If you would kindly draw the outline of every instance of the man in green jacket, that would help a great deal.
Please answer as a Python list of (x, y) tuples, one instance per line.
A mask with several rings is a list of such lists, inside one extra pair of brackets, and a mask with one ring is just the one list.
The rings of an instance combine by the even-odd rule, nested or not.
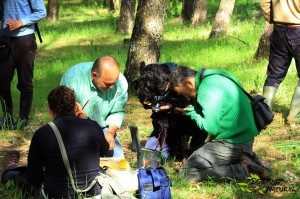
[[(209, 177), (214, 177), (218, 179), (226, 177), (244, 180), (251, 173), (256, 173), (262, 178), (268, 177), (268, 171), (252, 160), (254, 137), (258, 135), (258, 131), (256, 127), (249, 99), (237, 85), (231, 80), (221, 75), (229, 76), (237, 83), (241, 85), (237, 79), (225, 71), (217, 70), (202, 70), (202, 68), (197, 72), (190, 68), (182, 66), (175, 69), (171, 74), (171, 85), (176, 92), (188, 98), (193, 102), (193, 105), (182, 109), (177, 107), (177, 110), (191, 117), (197, 124), (200, 129), (204, 130), (210, 134), (210, 140), (204, 144), (191, 155), (181, 169), (181, 172), (187, 176), (189, 181), (195, 182), (207, 179)], [(200, 72), (202, 81), (200, 83)]]

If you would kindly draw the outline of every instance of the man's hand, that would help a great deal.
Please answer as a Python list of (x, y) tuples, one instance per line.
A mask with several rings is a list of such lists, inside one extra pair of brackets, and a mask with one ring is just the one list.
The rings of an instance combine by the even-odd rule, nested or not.
[(186, 115), (186, 110), (187, 108), (193, 106), (191, 105), (187, 106), (189, 107), (182, 108), (176, 107), (175, 110), (178, 110), (176, 111), (181, 112), (182, 115)]
[(109, 150), (113, 150), (115, 146), (115, 142), (114, 135), (111, 134), (113, 133), (108, 132), (105, 134), (105, 138), (109, 144)]
[(169, 103), (165, 104), (161, 106), (160, 105), (160, 110), (163, 111), (167, 111), (171, 109), (172, 105)]
[(107, 131), (105, 135), (105, 138), (109, 144), (109, 150), (113, 150), (115, 146), (115, 135), (118, 129), (118, 127), (116, 125), (112, 124), (110, 124)]
[(188, 107), (192, 107), (192, 105), (190, 105), (184, 108), (182, 108), (176, 107), (175, 110), (176, 110), (180, 112), (181, 112), (182, 115), (186, 115), (186, 110)]
[(176, 111), (181, 112), (182, 115), (185, 115), (186, 111), (186, 108), (182, 108), (176, 107), (175, 110), (178, 110)]
[[(169, 103), (165, 103), (167, 104), (162, 105), (158, 108), (160, 108), (160, 111), (167, 111), (171, 109), (172, 107), (173, 106)], [(148, 101), (144, 101), (143, 103), (151, 108), (152, 104), (152, 103)]]
[(17, 29), (21, 27), (22, 25), (23, 27), (22, 21), (20, 20), (8, 19), (6, 22), (6, 23), (9, 27), (10, 31), (16, 30)]
[(76, 116), (81, 118), (86, 119), (87, 117), (87, 116), (86, 112), (82, 109), (81, 105), (77, 102), (75, 104), (74, 112)]

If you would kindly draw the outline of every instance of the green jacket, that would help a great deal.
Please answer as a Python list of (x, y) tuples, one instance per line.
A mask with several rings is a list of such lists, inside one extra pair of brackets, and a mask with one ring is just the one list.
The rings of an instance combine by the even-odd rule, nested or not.
[(206, 77), (209, 74), (216, 73), (223, 74), (232, 78), (241, 86), (240, 82), (234, 77), (225, 71), (217, 70), (206, 70), (204, 74), (204, 78), (200, 84), (199, 81), (199, 75), (202, 68), (200, 68), (196, 75), (195, 82), (196, 83), (197, 105), (193, 107), (188, 107), (186, 111), (186, 115), (190, 116), (197, 124), (199, 128), (206, 131), (212, 135), (211, 139), (219, 140), (223, 139), (230, 143), (244, 143), (253, 139), (258, 133), (255, 123), (250, 101), (248, 98), (238, 86), (228, 78), (218, 75), (213, 75)]

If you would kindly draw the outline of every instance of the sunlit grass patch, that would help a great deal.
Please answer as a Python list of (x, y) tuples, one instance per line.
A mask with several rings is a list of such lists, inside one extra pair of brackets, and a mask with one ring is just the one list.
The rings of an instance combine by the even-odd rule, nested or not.
[[(51, 22), (44, 20), (39, 23), (44, 43), (38, 45), (38, 52), (35, 63), (34, 80), (34, 97), (33, 106), (30, 117), (30, 127), (22, 131), (0, 131), (1, 156), (0, 164), (7, 150), (16, 149), (22, 152), (21, 164), (26, 164), (27, 153), (31, 138), (35, 130), (52, 119), (47, 112), (47, 98), (49, 91), (59, 84), (62, 74), (72, 66), (81, 62), (93, 61), (100, 56), (111, 56), (117, 59), (123, 72), (125, 68), (129, 44), (124, 42), (125, 37), (130, 39), (130, 35), (115, 34), (116, 15), (111, 13), (106, 9), (99, 7), (95, 1), (66, 0), (60, 3), (60, 19), (56, 22)], [(206, 25), (202, 27), (193, 27), (189, 24), (183, 25), (179, 18), (175, 19), (166, 18), (161, 53), (159, 62), (171, 62), (192, 67), (196, 70), (201, 66), (213, 69), (222, 69), (226, 70), (238, 78), (246, 90), (261, 93), (266, 76), (266, 71), (268, 63), (267, 59), (257, 61), (253, 59), (264, 24), (264, 18), (254, 17), (257, 13), (259, 1), (249, 1), (243, 0), (237, 1), (233, 16), (227, 33), (227, 37), (215, 39), (208, 39), (213, 20), (217, 11), (220, 0), (208, 1), (208, 20)], [(288, 113), (292, 94), (298, 80), (297, 73), (293, 62), (286, 77), (277, 92), (274, 104), (275, 117), (274, 122), (255, 139), (254, 150), (259, 157), (270, 162), (272, 178), (276, 179), (283, 178), (284, 172), (289, 171), (300, 177), (299, 130), (293, 130), (285, 124), (285, 119)], [(173, 183), (172, 194), (174, 199), (199, 198), (237, 198), (300, 198), (299, 191), (295, 193), (285, 193), (273, 192), (266, 194), (244, 192), (234, 181), (218, 183), (212, 179), (198, 183), (190, 184), (178, 172), (179, 163), (172, 162), (164, 165)], [(131, 137), (129, 128), (132, 124), (138, 127), (139, 135), (143, 146), (153, 129), (150, 118), (151, 110), (145, 110), (136, 97), (130, 94), (126, 110), (126, 115), (118, 136), (124, 148), (126, 157), (132, 168), (136, 168), (136, 152), (132, 150)], [(5, 188), (0, 186), (0, 198), (22, 198), (19, 191)], [(17, 81), (15, 76), (12, 85), (13, 98), (15, 106), (14, 117), (18, 116), (19, 109), (18, 105), (19, 93), (16, 87)]]

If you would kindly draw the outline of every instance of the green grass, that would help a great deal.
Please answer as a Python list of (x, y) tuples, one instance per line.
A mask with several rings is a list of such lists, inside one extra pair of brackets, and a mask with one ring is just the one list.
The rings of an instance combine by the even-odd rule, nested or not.
[[(71, 1), (60, 2), (60, 20), (56, 22), (41, 21), (40, 27), (44, 43), (39, 45), (37, 57), (35, 62), (34, 81), (34, 98), (31, 116), (31, 127), (24, 131), (0, 131), (1, 136), (0, 143), (6, 144), (2, 147), (2, 158), (5, 151), (14, 148), (21, 150), (24, 157), (23, 163), (26, 163), (26, 156), (29, 142), (33, 133), (36, 129), (51, 120), (47, 112), (47, 96), (50, 90), (59, 84), (62, 74), (70, 67), (81, 62), (92, 61), (101, 56), (111, 56), (116, 58), (120, 64), (122, 72), (124, 71), (129, 46), (123, 43), (123, 38), (130, 38), (130, 35), (115, 34), (115, 23), (117, 19), (117, 14), (111, 14), (105, 9), (100, 8), (93, 4), (88, 6), (77, 1)], [(163, 45), (161, 52), (160, 62), (172, 61), (182, 65), (190, 66), (196, 69), (201, 66), (208, 68), (227, 70), (239, 79), (247, 91), (262, 92), (263, 83), (266, 77), (267, 59), (257, 61), (253, 59), (264, 24), (264, 19), (254, 17), (259, 11), (259, 0), (251, 1), (243, 0), (237, 1), (229, 28), (227, 38), (208, 39), (212, 24), (219, 5), (219, 0), (208, 1), (208, 19), (205, 27), (193, 27), (189, 25), (182, 25), (177, 18), (167, 18), (164, 30)], [(276, 113), (274, 122), (256, 138), (254, 150), (261, 157), (269, 161), (272, 167), (272, 178), (277, 179), (282, 178), (284, 171), (290, 171), (300, 177), (299, 162), (300, 150), (299, 145), (300, 141), (299, 130), (292, 130), (284, 124), (284, 119), (288, 113), (290, 101), (297, 81), (296, 71), (293, 63), (285, 79), (278, 90), (275, 101), (274, 109)], [(238, 198), (300, 198), (299, 190), (291, 193), (287, 192), (283, 193), (275, 192), (261, 195), (255, 192), (246, 193), (233, 181), (219, 183), (211, 180), (195, 184), (188, 184), (174, 169), (175, 162), (165, 166), (173, 183), (172, 190), (173, 198)], [(138, 126), (141, 140), (144, 144), (152, 129), (150, 117), (151, 112), (145, 111), (134, 96), (130, 96), (127, 107), (125, 119), (118, 135), (122, 143), (131, 166), (135, 168), (136, 154), (130, 150), (131, 146), (131, 140), (129, 130), (130, 125)], [(0, 195), (6, 198), (23, 198), (17, 190), (12, 190), (0, 185)], [(19, 93), (16, 88), (16, 76), (12, 82), (13, 98), (15, 106), (14, 115), (18, 116)], [(290, 184), (288, 186), (299, 186)]]

